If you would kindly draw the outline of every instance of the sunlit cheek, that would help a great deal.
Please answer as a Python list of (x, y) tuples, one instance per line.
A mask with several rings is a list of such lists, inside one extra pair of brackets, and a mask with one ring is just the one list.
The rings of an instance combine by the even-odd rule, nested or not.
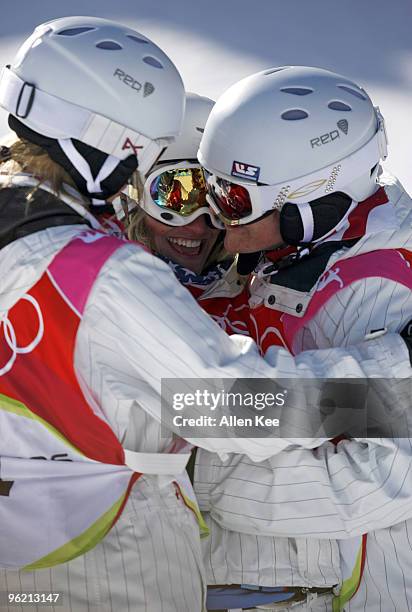
[(208, 239), (206, 251), (207, 251), (207, 256), (209, 256), (209, 255), (215, 246), (219, 236), (219, 232), (214, 232), (212, 236)]
[(225, 249), (229, 252), (234, 253), (238, 253), (241, 243), (242, 245), (241, 233), (233, 230), (227, 230), (224, 243)]
[(154, 244), (155, 250), (158, 254), (162, 255), (166, 255), (166, 256), (170, 254), (171, 248), (169, 243), (167, 240), (167, 238), (161, 235), (158, 234), (154, 236)]

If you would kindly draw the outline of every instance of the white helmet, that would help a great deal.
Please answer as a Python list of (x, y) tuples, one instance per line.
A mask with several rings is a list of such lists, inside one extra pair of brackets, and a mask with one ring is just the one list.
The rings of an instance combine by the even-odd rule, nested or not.
[(387, 156), (387, 140), (382, 116), (363, 89), (345, 77), (319, 68), (290, 66), (269, 69), (247, 77), (229, 88), (217, 102), (208, 120), (199, 151), (199, 160), (208, 172), (247, 188), (251, 196), (254, 210), (236, 223), (247, 223), (257, 219), (271, 209), (281, 209), (286, 201), (304, 205), (310, 201), (338, 191), (347, 194), (352, 200), (362, 201), (376, 190), (377, 164)]
[(174, 65), (164, 52), (147, 38), (134, 30), (109, 20), (92, 17), (64, 17), (39, 25), (18, 51), (14, 63), (4, 69), (0, 81), (0, 105), (25, 126), (36, 133), (59, 141), (65, 154), (81, 173), (81, 165), (72, 149), (71, 139), (75, 139), (118, 160), (123, 160), (131, 155), (137, 155), (140, 172), (145, 173), (154, 163), (163, 149), (180, 131), (184, 108), (184, 89), (181, 77)]
[[(142, 209), (154, 218), (164, 223), (175, 226), (187, 225), (203, 214), (208, 214), (212, 219), (217, 227), (222, 227), (208, 208), (205, 198), (206, 194), (203, 176), (198, 162), (196, 158), (206, 122), (215, 102), (209, 98), (188, 92), (186, 96), (185, 114), (181, 133), (162, 155), (157, 163), (148, 175), (143, 188), (143, 195), (139, 202)], [(176, 196), (173, 192), (173, 186), (177, 189)]]
[(180, 134), (159, 158), (158, 163), (164, 163), (173, 160), (197, 160), (197, 154), (206, 123), (215, 103), (212, 99), (190, 92), (186, 92), (186, 98), (185, 111), (182, 128)]

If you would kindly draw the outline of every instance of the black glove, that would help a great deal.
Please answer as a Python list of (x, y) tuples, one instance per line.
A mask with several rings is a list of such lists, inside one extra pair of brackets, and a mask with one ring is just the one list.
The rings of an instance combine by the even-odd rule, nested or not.
[(410, 359), (412, 365), (412, 320), (410, 320), (403, 329), (400, 334), (406, 343), (409, 351)]

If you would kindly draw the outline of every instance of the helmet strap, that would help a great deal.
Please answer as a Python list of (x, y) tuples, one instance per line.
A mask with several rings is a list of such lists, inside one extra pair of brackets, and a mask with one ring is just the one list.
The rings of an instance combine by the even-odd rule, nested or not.
[(298, 206), (298, 211), (300, 215), (303, 227), (303, 234), (302, 243), (308, 243), (312, 241), (314, 233), (314, 225), (315, 225), (312, 207), (311, 207), (310, 203), (303, 203)]
[(111, 155), (108, 155), (94, 178), (89, 164), (86, 160), (75, 147), (71, 139), (58, 139), (58, 143), (64, 153), (86, 182), (86, 187), (88, 194), (96, 196), (92, 198), (92, 204), (96, 205), (105, 204), (105, 197), (101, 198), (98, 194), (103, 194), (101, 184), (105, 179), (114, 172), (121, 162), (120, 160)]

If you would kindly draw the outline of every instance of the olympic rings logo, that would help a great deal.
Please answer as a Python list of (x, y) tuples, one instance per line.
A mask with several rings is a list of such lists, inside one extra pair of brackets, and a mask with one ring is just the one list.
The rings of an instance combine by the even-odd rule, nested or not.
[(4, 366), (0, 368), (0, 376), (2, 376), (11, 370), (15, 362), (18, 354), (27, 354), (33, 351), (39, 344), (44, 334), (44, 321), (40, 307), (37, 301), (30, 294), (24, 294), (21, 299), (25, 300), (31, 303), (34, 308), (38, 318), (39, 329), (34, 339), (30, 343), (23, 347), (19, 347), (17, 344), (17, 340), (16, 333), (13, 326), (8, 317), (8, 311), (4, 313), (0, 314), (0, 326), (3, 330), (4, 339), (12, 352), (12, 355), (9, 360)]

